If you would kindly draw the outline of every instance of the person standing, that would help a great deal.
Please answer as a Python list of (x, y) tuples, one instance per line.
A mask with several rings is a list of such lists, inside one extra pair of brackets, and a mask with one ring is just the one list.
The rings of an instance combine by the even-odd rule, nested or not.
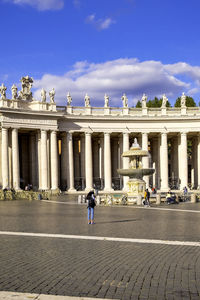
[(88, 211), (88, 224), (94, 224), (94, 208), (96, 205), (95, 200), (94, 191), (90, 191), (87, 196), (86, 198), (88, 203), (88, 207), (87, 205)]

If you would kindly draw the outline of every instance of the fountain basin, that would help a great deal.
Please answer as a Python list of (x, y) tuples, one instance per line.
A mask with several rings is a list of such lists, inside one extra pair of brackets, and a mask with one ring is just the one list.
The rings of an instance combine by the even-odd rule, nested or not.
[(144, 176), (148, 175), (152, 175), (155, 171), (155, 169), (151, 168), (145, 169), (146, 168), (142, 169), (119, 169), (117, 170), (118, 174), (122, 175), (123, 176), (129, 176), (131, 178), (142, 178)]

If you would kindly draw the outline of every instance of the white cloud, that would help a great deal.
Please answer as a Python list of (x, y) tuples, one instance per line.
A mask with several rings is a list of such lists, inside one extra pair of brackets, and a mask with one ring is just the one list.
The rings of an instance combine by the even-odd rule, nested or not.
[[(104, 94), (107, 93), (110, 97), (110, 104), (114, 106), (121, 106), (121, 97), (123, 93), (126, 93), (129, 99), (129, 106), (135, 105), (138, 99), (141, 99), (143, 93), (147, 94), (149, 99), (156, 97), (154, 96), (161, 97), (163, 93), (165, 93), (172, 103), (184, 91), (188, 95), (200, 92), (200, 87), (196, 84), (196, 80), (199, 75), (189, 81), (182, 80), (174, 75), (175, 69), (174, 65), (165, 65), (158, 61), (145, 61), (141, 62), (134, 58), (124, 58), (97, 64), (84, 61), (78, 62), (73, 66), (71, 70), (66, 73), (62, 76), (58, 76), (50, 74), (45, 74), (42, 78), (35, 81), (34, 87), (37, 88), (34, 97), (40, 99), (40, 91), (43, 87), (48, 91), (54, 87), (56, 91), (56, 103), (62, 105), (66, 105), (66, 95), (68, 91), (70, 92), (73, 100), (73, 105), (84, 105), (84, 94), (88, 93), (91, 99), (91, 104), (94, 106), (104, 106)], [(193, 77), (196, 71), (196, 67), (189, 66)], [(191, 71), (195, 68), (193, 72)]]
[(34, 7), (41, 11), (48, 10), (58, 10), (63, 8), (64, 4), (64, 0), (8, 0), (8, 1), (13, 3), (17, 5), (29, 5)]
[(87, 17), (86, 22), (93, 25), (99, 30), (103, 30), (109, 28), (111, 24), (115, 23), (115, 21), (110, 18), (100, 19), (96, 19), (96, 18), (95, 14), (92, 14)]

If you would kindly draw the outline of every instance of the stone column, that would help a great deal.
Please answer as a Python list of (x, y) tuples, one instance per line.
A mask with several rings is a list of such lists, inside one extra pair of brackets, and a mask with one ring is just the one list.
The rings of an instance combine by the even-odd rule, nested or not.
[(104, 191), (111, 191), (112, 189), (112, 179), (111, 162), (111, 150), (110, 137), (110, 133), (104, 133), (104, 181)]
[(179, 170), (180, 186), (180, 190), (181, 190), (186, 186), (188, 186), (188, 167), (187, 150), (187, 134), (184, 132), (183, 131), (180, 135), (179, 153)]
[[(142, 149), (146, 151), (148, 151), (148, 133), (142, 133)], [(143, 156), (142, 161), (143, 168), (149, 168), (149, 156), (145, 157), (144, 158)], [(146, 183), (146, 188), (149, 188), (149, 176), (143, 176), (143, 179)]]
[(51, 189), (54, 190), (58, 189), (58, 149), (57, 136), (57, 132), (55, 131), (51, 131), (50, 136), (50, 149), (51, 167)]
[(171, 140), (171, 169), (172, 171), (171, 174), (173, 186), (174, 184), (176, 185), (178, 184), (178, 180), (179, 176), (178, 171), (178, 138), (177, 136), (175, 137)]
[(48, 162), (47, 155), (47, 130), (41, 130), (41, 163), (41, 184), (42, 182), (41, 189), (43, 190), (47, 190), (48, 188), (48, 167), (47, 160)]
[(198, 142), (196, 137), (192, 139), (192, 160), (191, 164), (192, 162), (191, 168), (192, 166), (191, 171), (191, 187), (196, 189), (198, 184), (197, 180), (198, 178), (198, 173), (197, 175), (198, 170), (197, 161), (197, 149), (198, 145), (197, 142)]
[(79, 156), (79, 138), (77, 137), (76, 136), (73, 140), (73, 147), (74, 163), (74, 176), (76, 180), (79, 180), (80, 176), (80, 171)]
[(41, 189), (42, 184), (41, 173), (41, 131), (38, 131), (36, 137), (36, 146), (37, 144), (36, 153), (36, 157), (38, 164), (37, 162), (38, 167), (37, 171), (38, 187), (40, 191)]
[(160, 169), (161, 181), (161, 185), (160, 189), (163, 191), (168, 191), (169, 187), (168, 186), (168, 148), (167, 137), (167, 133), (161, 133), (161, 137), (160, 154)]
[(19, 190), (20, 188), (20, 170), (19, 157), (19, 153), (18, 136), (18, 129), (14, 128), (13, 130), (12, 128), (12, 162), (13, 180), (13, 187), (15, 190)]
[(153, 174), (153, 188), (154, 186), (157, 190), (158, 188), (158, 182), (159, 172), (160, 174), (159, 169), (159, 160), (158, 143), (158, 137), (157, 139), (156, 137), (152, 139), (152, 166), (155, 170), (155, 172)]
[(61, 142), (61, 186), (63, 190), (66, 190), (67, 188), (67, 179), (68, 169), (68, 165), (67, 148), (67, 140), (66, 131), (62, 137)]
[(73, 192), (75, 191), (74, 184), (74, 167), (73, 150), (73, 138), (72, 133), (68, 132), (67, 135), (67, 147), (68, 167), (68, 173), (67, 180), (68, 192)]
[(2, 188), (8, 188), (9, 180), (9, 167), (8, 150), (8, 129), (6, 128), (2, 128)]
[(30, 162), (31, 168), (30, 173), (31, 177), (31, 181), (30, 183), (34, 186), (32, 187), (36, 189), (37, 185), (37, 177), (36, 173), (37, 169), (36, 158), (36, 138), (35, 134), (32, 133), (30, 136)]
[(197, 175), (198, 181), (197, 181), (198, 183), (198, 187), (200, 187), (200, 132), (197, 137)]
[(85, 135), (81, 135), (81, 154), (80, 158), (81, 162), (81, 176), (82, 186), (82, 190), (84, 190), (85, 186)]
[(92, 137), (91, 133), (87, 132), (86, 134), (85, 132), (85, 172), (86, 186), (85, 190), (88, 191), (92, 189), (93, 189), (93, 174), (92, 157)]
[(99, 148), (99, 175), (101, 182), (101, 189), (105, 188), (104, 187), (104, 138), (102, 137), (100, 137), (99, 143), (100, 141)]
[[(123, 152), (124, 152), (129, 150), (129, 133), (123, 133)], [(127, 157), (123, 157), (123, 169), (128, 169), (129, 167), (129, 158)], [(129, 177), (127, 176), (123, 176), (123, 190), (127, 191), (127, 183), (129, 179)]]

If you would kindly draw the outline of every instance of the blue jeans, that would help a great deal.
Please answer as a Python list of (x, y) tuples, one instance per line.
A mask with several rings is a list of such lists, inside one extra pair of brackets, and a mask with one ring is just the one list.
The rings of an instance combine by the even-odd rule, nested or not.
[(89, 220), (93, 221), (94, 219), (94, 208), (88, 207), (88, 221), (91, 221)]

